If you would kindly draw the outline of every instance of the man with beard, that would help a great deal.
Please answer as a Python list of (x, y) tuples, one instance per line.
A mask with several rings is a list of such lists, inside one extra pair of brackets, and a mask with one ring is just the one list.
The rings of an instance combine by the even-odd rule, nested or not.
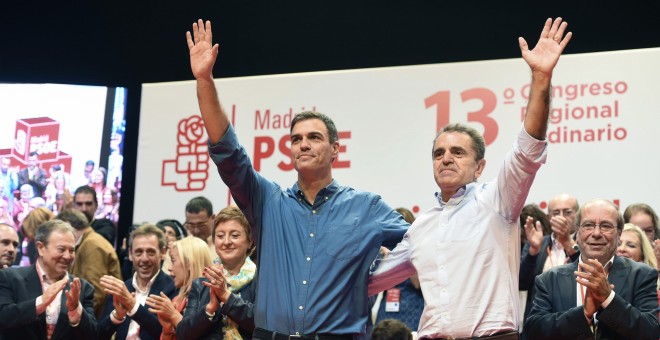
[(17, 233), (11, 225), (3, 223), (0, 223), (0, 269), (11, 267), (16, 259), (17, 251), (19, 244), (19, 238)]

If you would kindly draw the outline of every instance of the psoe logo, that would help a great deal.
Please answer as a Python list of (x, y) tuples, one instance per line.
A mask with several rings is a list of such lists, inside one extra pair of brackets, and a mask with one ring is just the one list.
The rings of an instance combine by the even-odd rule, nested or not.
[(201, 191), (205, 189), (209, 168), (209, 158), (207, 142), (208, 138), (205, 132), (204, 125), (201, 116), (195, 115), (182, 119), (178, 124), (176, 154), (176, 159), (164, 160), (162, 164), (161, 186), (174, 186), (175, 190), (180, 192), (193, 191)]

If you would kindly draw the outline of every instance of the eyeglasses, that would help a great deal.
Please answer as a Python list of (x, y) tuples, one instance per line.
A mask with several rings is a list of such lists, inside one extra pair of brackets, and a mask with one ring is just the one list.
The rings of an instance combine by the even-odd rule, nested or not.
[(596, 223), (589, 221), (588, 221), (581, 224), (580, 223), (580, 228), (588, 232), (592, 232), (593, 231), (598, 227), (599, 227), (602, 233), (612, 233), (616, 228), (616, 226), (611, 223), (607, 222), (600, 223)]
[(559, 216), (561, 215), (566, 217), (571, 216), (575, 213), (574, 212), (572, 209), (566, 209), (560, 210), (556, 209), (558, 210), (553, 210), (551, 213), (552, 216)]
[(196, 229), (200, 229), (208, 227), (208, 221), (210, 220), (207, 220), (202, 222), (192, 223), (187, 222), (183, 225), (188, 229), (191, 230)]

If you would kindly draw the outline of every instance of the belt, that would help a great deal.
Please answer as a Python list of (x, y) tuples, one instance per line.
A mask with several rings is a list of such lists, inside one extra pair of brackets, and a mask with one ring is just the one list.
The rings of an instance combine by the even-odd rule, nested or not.
[(290, 335), (285, 333), (281, 333), (267, 330), (259, 328), (256, 328), (253, 333), (254, 338), (266, 340), (354, 340), (354, 334), (319, 334), (297, 335)]
[(519, 333), (516, 331), (506, 331), (487, 336), (463, 338), (446, 337), (442, 338), (432, 338), (439, 340), (474, 340), (478, 339), (499, 340), (519, 340)]

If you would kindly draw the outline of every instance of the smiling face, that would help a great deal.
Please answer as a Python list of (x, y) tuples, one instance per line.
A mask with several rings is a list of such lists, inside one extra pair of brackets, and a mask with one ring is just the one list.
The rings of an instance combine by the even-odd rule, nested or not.
[(330, 143), (328, 131), (322, 120), (313, 118), (300, 121), (296, 123), (291, 132), (291, 152), (294, 168), (300, 173), (310, 172), (314, 173), (318, 173), (329, 176), (331, 169), (333, 160), (337, 157), (339, 150), (339, 142)]
[(625, 231), (621, 233), (620, 241), (621, 243), (617, 249), (617, 255), (630, 258), (637, 262), (643, 262), (643, 257), (641, 241), (638, 236), (636, 232), (632, 231)]
[[(619, 242), (620, 231), (617, 227), (618, 223), (618, 210), (611, 204), (604, 201), (593, 201), (584, 206), (581, 211), (579, 224), (577, 241), (580, 248), (582, 261), (585, 262), (589, 259), (595, 259), (605, 265), (615, 253)], [(614, 226), (609, 232), (603, 231), (603, 225)], [(591, 230), (584, 227), (585, 224), (599, 225)]]
[(459, 132), (444, 132), (438, 136), (434, 145), (433, 154), (433, 163), (435, 180), (442, 193), (442, 198), (445, 202), (463, 186), (469, 183), (476, 181), (481, 174), (485, 166), (485, 160), (476, 161), (476, 153), (472, 145), (472, 141), (469, 135)]
[(159, 247), (158, 237), (154, 234), (138, 235), (132, 240), (129, 258), (132, 262), (137, 274), (139, 280), (144, 284), (157, 274), (160, 268), (161, 261), (163, 260), (164, 256)]
[(244, 228), (237, 220), (230, 220), (220, 223), (216, 226), (214, 238), (215, 249), (223, 264), (230, 272), (234, 269), (239, 269), (245, 261), (249, 247), (251, 242), (248, 238)]
[(69, 266), (74, 261), (75, 249), (75, 239), (72, 232), (65, 232), (54, 230), (50, 235), (46, 244), (37, 241), (37, 247), (42, 267), (50, 278), (58, 280), (63, 278), (66, 273)]

